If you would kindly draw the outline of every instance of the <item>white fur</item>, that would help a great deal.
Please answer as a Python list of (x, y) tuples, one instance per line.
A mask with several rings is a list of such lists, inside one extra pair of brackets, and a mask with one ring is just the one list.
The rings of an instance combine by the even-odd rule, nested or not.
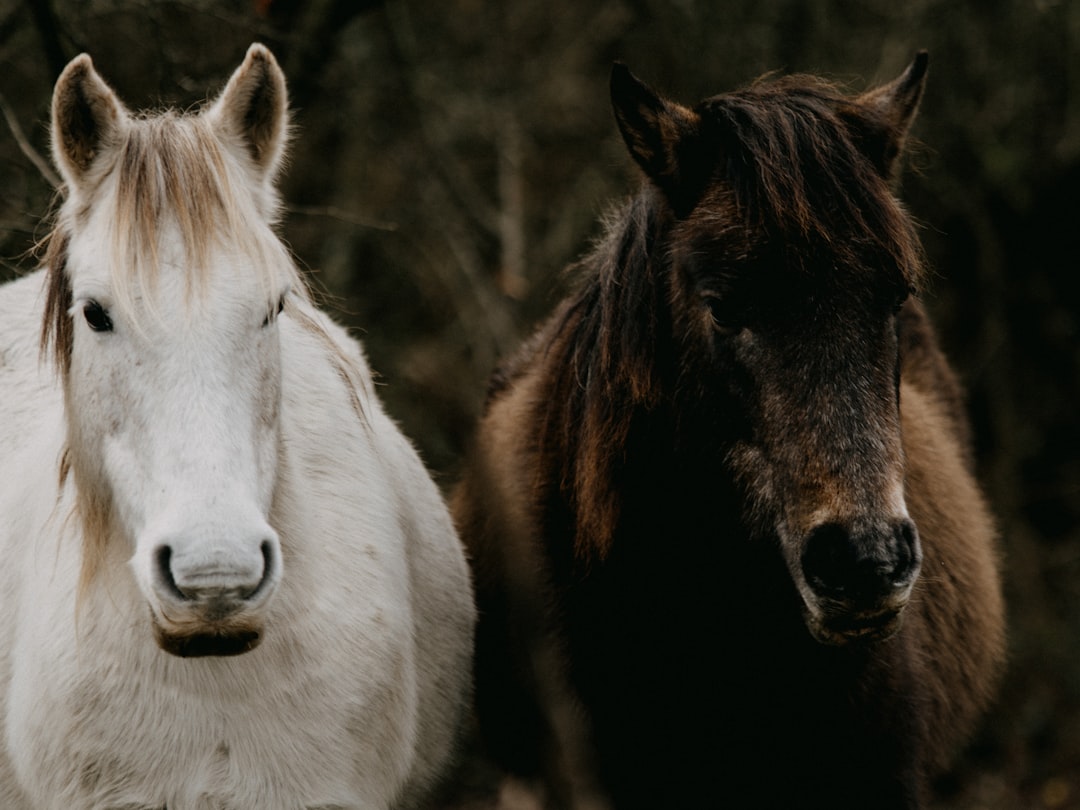
[[(265, 278), (251, 271), (254, 260), (239, 250), (213, 249), (207, 289), (190, 294), (182, 278), (185, 256), (172, 229), (162, 229), (159, 286), (131, 297), (146, 313), (114, 306), (115, 331), (95, 334), (83, 322), (80, 300), (111, 301), (110, 243), (96, 202), (72, 233), (70, 259), (75, 333), (66, 404), (62, 377), (37, 349), (45, 295), (43, 271), (0, 288), (0, 441), (7, 471), (0, 483), (0, 675), (0, 808), (6, 810), (349, 810), (413, 806), (433, 784), (449, 760), (468, 696), (474, 610), (465, 559), (441, 496), (413, 449), (371, 394), (370, 374), (358, 345), (295, 290), (279, 319), (261, 326), (268, 302), (290, 285), (291, 264)], [(176, 581), (233, 597), (264, 574), (262, 544), (270, 546), (273, 567), (258, 597), (238, 608), (263, 628), (260, 646), (236, 657), (177, 658), (158, 647), (152, 627), (189, 608), (155, 580), (155, 548), (172, 546)], [(118, 519), (95, 575), (80, 595), (84, 543), (75, 487), (108, 485)], [(82, 464), (60, 484), (60, 460), (66, 441)], [(251, 210), (267, 211), (265, 200), (255, 199)], [(93, 192), (108, 195), (107, 180)]]

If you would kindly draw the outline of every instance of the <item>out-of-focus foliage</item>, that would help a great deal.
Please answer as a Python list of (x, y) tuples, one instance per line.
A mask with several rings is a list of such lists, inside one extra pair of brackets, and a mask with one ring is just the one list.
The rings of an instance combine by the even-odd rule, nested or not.
[(1080, 270), (1080, 3), (1069, 0), (574, 0), (440, 1), (398, 0), (5, 0), (0, 12), (0, 276), (29, 271), (54, 190), (31, 157), (48, 154), (47, 121), (52, 82), (68, 59), (83, 50), (132, 107), (196, 104), (218, 89), (255, 38), (271, 45), (289, 75), (297, 135), (283, 187), (287, 207), (283, 233), (341, 321), (358, 329), (383, 380), (382, 395), (446, 486), (451, 483), (496, 358), (510, 351), (570, 283), (560, 269), (586, 249), (605, 208), (640, 182), (612, 124), (607, 97), (609, 64), (618, 58), (663, 92), (687, 102), (749, 82), (768, 70), (826, 73), (858, 89), (896, 76), (920, 47), (931, 51), (931, 74), (901, 195), (920, 222), (936, 276), (926, 296), (970, 392), (982, 478), (1001, 524), (1011, 623), (1011, 663), (998, 704), (954, 773), (939, 784), (939, 808), (1080, 807)]

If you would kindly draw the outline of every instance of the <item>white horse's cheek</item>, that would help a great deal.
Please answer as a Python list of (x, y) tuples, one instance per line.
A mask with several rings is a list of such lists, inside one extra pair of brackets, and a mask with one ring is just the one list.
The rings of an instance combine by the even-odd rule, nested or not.
[(145, 457), (154, 451), (149, 448), (140, 448), (132, 441), (132, 437), (122, 432), (105, 437), (101, 448), (103, 472), (110, 482), (114, 510), (127, 537), (134, 537), (144, 528), (146, 512), (153, 507), (154, 495), (153, 484)]

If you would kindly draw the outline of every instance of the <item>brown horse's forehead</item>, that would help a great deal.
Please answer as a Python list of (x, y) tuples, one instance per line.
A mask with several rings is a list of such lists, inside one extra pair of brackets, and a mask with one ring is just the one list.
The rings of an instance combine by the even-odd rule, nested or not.
[(732, 189), (720, 179), (714, 179), (705, 189), (701, 198), (689, 216), (675, 224), (671, 234), (672, 255), (687, 257), (710, 257), (717, 260), (726, 259), (734, 263), (742, 263), (751, 258), (767, 242), (765, 230), (748, 226), (745, 215), (740, 209)]
[(693, 273), (707, 281), (729, 282), (750, 281), (765, 284), (764, 294), (779, 293), (784, 289), (812, 289), (817, 294), (833, 289), (880, 302), (887, 307), (902, 299), (917, 286), (918, 267), (904, 267), (906, 256), (888, 251), (869, 235), (846, 227), (837, 227), (828, 240), (800, 231), (791, 231), (757, 220), (740, 206), (737, 196), (722, 177), (715, 177), (692, 212), (672, 227), (670, 254), (676, 262), (690, 267)]
[(669, 256), (691, 274), (694, 281), (722, 290), (737, 284), (745, 290), (757, 288), (759, 295), (780, 300), (791, 295), (812, 295), (820, 301), (830, 298), (862, 299), (888, 308), (903, 299), (913, 289), (912, 270), (901, 267), (893, 254), (881, 250), (857, 233), (835, 233), (836, 242), (805, 238), (805, 234), (770, 231), (765, 225), (752, 223), (739, 208), (733, 194), (719, 182), (708, 188), (696, 208), (672, 229)]

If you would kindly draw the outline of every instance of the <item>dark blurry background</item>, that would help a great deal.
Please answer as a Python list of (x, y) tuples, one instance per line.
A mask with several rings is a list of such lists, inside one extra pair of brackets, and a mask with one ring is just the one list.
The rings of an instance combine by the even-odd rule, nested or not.
[(765, 71), (819, 72), (859, 89), (896, 77), (920, 47), (931, 52), (930, 78), (901, 192), (922, 228), (935, 273), (927, 299), (970, 394), (981, 476), (1001, 524), (1012, 655), (999, 701), (953, 773), (938, 784), (938, 808), (1080, 808), (1080, 277), (1080, 3), (1075, 0), (534, 0), (385, 0), (28, 0), (0, 1), (0, 279), (28, 271), (55, 190), (32, 158), (46, 155), (51, 85), (67, 60), (84, 50), (130, 106), (193, 105), (219, 89), (254, 39), (270, 44), (288, 74), (297, 135), (283, 186), (287, 209), (283, 233), (337, 318), (358, 331), (382, 380), (381, 395), (444, 485), (449, 486), (480, 405), (489, 369), (550, 309), (567, 282), (560, 268), (586, 250), (604, 209), (636, 188), (638, 178), (614, 127), (606, 93), (610, 64), (619, 58), (659, 90), (687, 103), (747, 83)]

